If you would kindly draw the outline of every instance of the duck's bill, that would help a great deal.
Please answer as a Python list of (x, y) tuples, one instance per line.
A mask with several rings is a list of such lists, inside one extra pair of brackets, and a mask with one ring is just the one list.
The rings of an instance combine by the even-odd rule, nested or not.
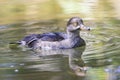
[(90, 31), (90, 27), (84, 26), (82, 23), (80, 26), (80, 30)]

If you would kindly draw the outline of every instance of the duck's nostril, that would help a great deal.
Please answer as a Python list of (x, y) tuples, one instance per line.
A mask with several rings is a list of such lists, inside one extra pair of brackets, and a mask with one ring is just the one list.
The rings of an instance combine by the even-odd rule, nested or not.
[(89, 31), (92, 29), (88, 28)]

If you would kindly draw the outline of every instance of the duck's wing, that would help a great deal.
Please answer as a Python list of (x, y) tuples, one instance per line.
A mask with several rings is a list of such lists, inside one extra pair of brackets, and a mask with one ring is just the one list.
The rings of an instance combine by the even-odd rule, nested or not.
[(66, 38), (66, 34), (65, 33), (55, 32), (53, 33), (47, 33), (39, 34), (38, 33), (37, 38), (42, 40), (43, 41), (60, 41), (65, 39)]
[(20, 44), (24, 45), (28, 45), (38, 40), (37, 35), (38, 34), (33, 34), (29, 35), (25, 37), (20, 41), (19, 40)]
[(55, 41), (59, 41), (63, 40), (67, 38), (67, 34), (65, 33), (56, 32), (54, 33), (50, 33), (36, 34), (32, 34), (25, 37), (20, 41), (17, 43), (24, 45), (29, 45), (27, 46), (32, 47), (36, 41), (40, 39), (40, 40), (45, 41), (51, 41), (51, 42)]

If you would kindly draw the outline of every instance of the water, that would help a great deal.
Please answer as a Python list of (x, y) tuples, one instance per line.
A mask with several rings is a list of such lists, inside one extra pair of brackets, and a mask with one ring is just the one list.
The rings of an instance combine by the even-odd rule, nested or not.
[[(42, 1), (42, 0), (39, 1), (35, 0), (34, 2), (22, 1), (23, 0), (19, 1), (13, 0), (15, 1), (1, 1), (0, 4), (1, 13), (0, 14), (0, 80), (120, 80), (120, 57), (119, 59), (120, 53), (120, 31), (119, 33), (120, 27), (120, 23), (119, 8), (118, 10), (119, 5), (114, 1), (104, 0), (77, 0), (71, 1), (57, 0), (46, 0)], [(85, 47), (75, 48), (77, 49), (57, 50), (43, 50), (33, 51), (28, 48), (21, 48), (17, 47), (14, 45), (9, 45), (10, 41), (11, 42), (17, 41), (21, 39), (26, 35), (35, 33), (54, 32), (65, 32), (66, 24), (68, 19), (73, 16), (79, 16), (83, 18), (84, 22), (85, 25), (90, 26), (92, 30), (89, 32), (81, 31), (81, 37), (85, 40), (87, 45)]]

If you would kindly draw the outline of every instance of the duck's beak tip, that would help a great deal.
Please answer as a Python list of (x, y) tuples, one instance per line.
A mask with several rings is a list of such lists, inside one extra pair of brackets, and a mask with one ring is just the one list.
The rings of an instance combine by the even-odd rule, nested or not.
[(90, 31), (91, 30), (89, 26), (87, 30)]

